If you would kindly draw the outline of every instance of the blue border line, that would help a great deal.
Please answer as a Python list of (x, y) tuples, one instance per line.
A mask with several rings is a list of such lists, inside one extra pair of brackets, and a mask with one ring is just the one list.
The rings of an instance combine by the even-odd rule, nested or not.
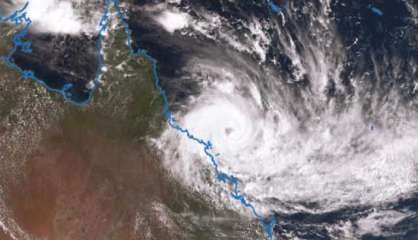
[[(64, 85), (62, 89), (57, 89), (51, 88), (42, 80), (37, 78), (32, 71), (23, 70), (13, 62), (12, 55), (19, 49), (26, 53), (31, 53), (31, 42), (22, 40), (27, 35), (32, 22), (27, 16), (26, 12), (29, 2), (25, 4), (23, 8), (6, 17), (0, 17), (0, 22), (13, 22), (16, 26), (24, 24), (24, 28), (15, 35), (13, 39), (14, 46), (7, 57), (1, 58), (10, 68), (19, 72), (23, 78), (29, 78), (40, 84), (48, 90), (62, 95), (66, 101), (78, 106), (85, 106), (89, 104), (96, 89), (100, 83), (104, 61), (102, 53), (102, 44), (104, 34), (108, 28), (109, 22), (110, 9), (113, 4), (119, 20), (123, 27), (127, 37), (127, 43), (131, 57), (143, 57), (152, 64), (152, 75), (155, 86), (163, 99), (163, 113), (169, 126), (201, 146), (203, 151), (212, 164), (215, 172), (216, 178), (219, 182), (231, 185), (230, 197), (240, 202), (242, 206), (250, 210), (263, 226), (269, 240), (273, 240), (273, 229), (277, 222), (275, 216), (271, 215), (267, 217), (262, 216), (256, 209), (239, 190), (239, 180), (235, 176), (222, 172), (219, 168), (219, 164), (215, 156), (210, 152), (213, 147), (211, 142), (202, 139), (194, 135), (187, 129), (182, 127), (176, 122), (170, 109), (169, 103), (166, 91), (162, 88), (157, 70), (157, 61), (143, 49), (133, 49), (133, 43), (132, 32), (122, 12), (119, 0), (105, 0), (105, 9), (99, 24), (99, 36), (97, 40), (96, 45), (98, 52), (98, 65), (94, 82), (95, 86), (89, 93), (89, 97), (86, 101), (78, 102), (71, 99), (71, 84)], [(273, 11), (278, 12), (277, 5), (269, 0), (270, 5)]]
[(382, 16), (384, 15), (383, 11), (371, 4), (369, 4), (368, 7), (373, 13), (374, 14), (381, 17)]
[(99, 24), (99, 35), (96, 43), (96, 47), (98, 51), (97, 57), (98, 65), (93, 83), (94, 85), (92, 89), (88, 89), (88, 98), (83, 101), (77, 101), (72, 98), (71, 91), (74, 85), (70, 83), (65, 84), (61, 89), (49, 87), (45, 81), (36, 77), (34, 72), (30, 70), (24, 70), (15, 63), (12, 57), (18, 50), (20, 50), (25, 53), (32, 53), (31, 41), (25, 41), (24, 38), (28, 35), (30, 27), (32, 23), (31, 19), (27, 15), (26, 9), (29, 5), (29, 1), (20, 9), (9, 16), (4, 17), (0, 16), (0, 22), (9, 22), (13, 23), (17, 26), (24, 25), (23, 29), (16, 33), (16, 34), (13, 38), (13, 42), (14, 46), (7, 56), (0, 57), (1, 60), (10, 68), (18, 72), (25, 79), (29, 79), (33, 80), (51, 92), (58, 93), (64, 97), (65, 101), (80, 107), (85, 107), (90, 103), (94, 94), (100, 83), (104, 58), (101, 52), (102, 49), (103, 35), (106, 31), (108, 27), (110, 3), (110, 1), (106, 0), (105, 5), (105, 10)]
[(288, 6), (288, 1), (287, 1), (283, 4), (279, 4), (275, 1), (277, 0), (267, 0), (267, 2), (269, 5), (271, 9), (274, 13), (279, 13), (285, 10)]

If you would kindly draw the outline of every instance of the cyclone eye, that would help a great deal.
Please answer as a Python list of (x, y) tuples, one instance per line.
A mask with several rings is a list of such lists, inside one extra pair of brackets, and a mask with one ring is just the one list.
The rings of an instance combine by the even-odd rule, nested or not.
[(231, 135), (234, 130), (234, 129), (230, 127), (226, 127), (228, 128), (225, 128), (225, 135), (229, 136), (230, 135)]

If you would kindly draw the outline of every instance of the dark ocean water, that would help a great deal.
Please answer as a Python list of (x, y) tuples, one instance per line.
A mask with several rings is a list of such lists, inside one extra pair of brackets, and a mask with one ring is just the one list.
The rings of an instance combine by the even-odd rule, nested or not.
[[(128, 22), (133, 32), (135, 46), (147, 50), (151, 56), (158, 61), (158, 73), (175, 111), (185, 109), (184, 103), (189, 97), (200, 93), (199, 83), (214, 77), (208, 74), (196, 72), (191, 66), (194, 61), (226, 63), (239, 68), (245, 64), (261, 71), (265, 68), (274, 69), (275, 73), (297, 89), (309, 89), (313, 83), (312, 75), (301, 72), (293, 56), (283, 50), (289, 42), (283, 41), (282, 37), (285, 32), (295, 45), (296, 53), (302, 60), (305, 53), (313, 50), (308, 46), (314, 46), (329, 51), (324, 51), (329, 59), (338, 59), (340, 55), (336, 48), (344, 52), (344, 57), (337, 65), (342, 68), (340, 76), (344, 90), (337, 90), (335, 80), (330, 75), (326, 93), (327, 98), (347, 102), (358, 92), (365, 96), (376, 95), (384, 102), (391, 100), (392, 92), (398, 93), (403, 104), (416, 106), (417, 96), (416, 82), (418, 78), (417, 66), (418, 62), (418, 7), (416, 1), (390, 0), (374, 0), (330, 1), (330, 9), (329, 18), (333, 25), (324, 25), (314, 17), (323, 17), (320, 13), (324, 7), (324, 1), (290, 1), (283, 12), (277, 13), (271, 10), (267, 1), (224, 1), (220, 0), (206, 1), (184, 0), (175, 6), (202, 21), (202, 13), (221, 16), (225, 22), (206, 33), (191, 30), (181, 34), (168, 32), (154, 19), (162, 10), (157, 7), (150, 11), (148, 6), (157, 6), (161, 1), (134, 1), (135, 8), (128, 10)], [(33, 54), (29, 55), (18, 51), (12, 56), (17, 65), (24, 69), (31, 70), (51, 88), (62, 89), (68, 82), (74, 85), (72, 92), (74, 101), (83, 101), (89, 97), (90, 91), (85, 85), (95, 77), (97, 66), (97, 51), (94, 38), (32, 34), (28, 37), (33, 41)], [(275, 212), (279, 223), (275, 228), (275, 234), (284, 238), (289, 235), (303, 239), (334, 239), (340, 230), (331, 231), (329, 226), (335, 226), (342, 222), (353, 222), (366, 216), (377, 209), (404, 212), (418, 212), (418, 192), (398, 201), (376, 206), (363, 205), (356, 207), (350, 206), (326, 212), (316, 213), (302, 211), (294, 213)], [(263, 26), (263, 30), (272, 40), (266, 48), (265, 60), (260, 63), (260, 56), (252, 52), (238, 51), (220, 36), (222, 32), (232, 35), (245, 44), (244, 37), (251, 33), (247, 27), (252, 18), (269, 23)], [(355, 236), (360, 239), (418, 239), (418, 218), (415, 214), (391, 225), (384, 226), (379, 234), (361, 234)], [(365, 97), (362, 111), (367, 112), (374, 111)], [(297, 203), (316, 210), (315, 202)], [(361, 89), (352, 83), (355, 78), (361, 79)], [(260, 84), (268, 80), (259, 78)], [(300, 38), (301, 33), (306, 33), (304, 38)], [(281, 202), (276, 199), (271, 199), (272, 202)], [(359, 228), (354, 224), (353, 229)]]
[[(373, 68), (372, 56), (379, 62), (376, 64), (389, 65), (382, 56), (392, 56), (404, 60), (401, 64), (401, 74), (393, 76), (390, 71), (382, 75), (385, 85), (380, 87), (379, 91), (386, 91), (391, 88), (399, 88), (405, 98), (413, 98), (417, 92), (412, 92), (415, 74), (406, 63), (412, 62), (418, 58), (417, 42), (417, 27), (414, 23), (415, 16), (411, 16), (403, 0), (385, 1), (334, 1), (331, 4), (337, 32), (346, 48), (356, 41), (355, 45), (347, 53), (347, 60), (343, 75), (346, 79), (347, 87), (350, 89), (349, 80), (355, 74), (363, 73)], [(75, 84), (74, 97), (83, 99), (89, 90), (84, 85), (94, 77), (97, 66), (95, 39), (84, 37), (58, 36), (34, 33), (29, 37), (33, 43), (33, 53), (29, 55), (18, 51), (13, 57), (18, 65), (28, 70), (34, 70), (51, 88), (59, 88), (67, 83)], [(159, 61), (160, 74), (168, 81), (181, 74), (182, 66), (187, 58), (200, 51), (204, 54), (205, 49), (215, 49), (217, 44), (209, 39), (193, 39), (167, 33), (156, 23), (152, 19), (147, 12), (136, 11), (131, 14), (130, 19), (135, 39)], [(200, 9), (218, 14), (226, 19), (237, 29), (241, 28), (249, 16), (264, 20), (275, 18), (279, 20), (263, 1), (240, 1), (236, 3), (225, 1), (181, 1), (179, 6), (185, 8), (191, 13)], [(308, 16), (304, 15), (304, 11), (313, 11), (308, 8), (322, 8), (321, 1), (310, 1), (309, 6), (303, 1), (292, 1), (293, 8), (301, 10), (295, 22), (285, 26), (289, 32), (296, 31), (307, 31), (311, 20)], [(277, 46), (279, 44), (272, 42), (266, 61), (279, 60), (278, 71), (289, 78), (294, 78), (292, 62)], [(171, 87), (176, 88), (180, 98), (194, 91), (193, 83), (185, 81), (178, 86), (178, 82)], [(135, 1), (136, 6), (158, 3), (155, 1), (143, 1)], [(384, 14), (378, 15), (371, 9), (378, 9)], [(302, 51), (304, 42), (296, 43)], [(374, 80), (371, 76), (369, 80), (373, 86)], [(276, 33), (272, 30), (273, 40)]]
[[(343, 68), (339, 76), (344, 86), (344, 92), (338, 92), (331, 76), (329, 81), (326, 94), (329, 99), (339, 99), (344, 102), (352, 98), (356, 92), (361, 92), (363, 96), (376, 95), (384, 101), (390, 100), (390, 93), (394, 92), (398, 93), (403, 104), (416, 104), (417, 92), (414, 87), (418, 76), (416, 67), (418, 62), (418, 29), (416, 12), (417, 6), (414, 1), (407, 1), (416, 10), (413, 14), (404, 0), (386, 1), (336, 1), (330, 1), (330, 19), (333, 23), (333, 29), (327, 29), (313, 19), (324, 6), (324, 1), (291, 1), (288, 9), (279, 14), (272, 12), (262, 1), (240, 1), (236, 2), (220, 1), (182, 1), (178, 6), (190, 15), (199, 17), (199, 13), (203, 11), (208, 14), (213, 13), (227, 20), (221, 31), (233, 32), (238, 38), (248, 32), (246, 25), (253, 18), (272, 23), (265, 28), (272, 40), (268, 49), (264, 65), (274, 68), (277, 73), (298, 88), (309, 88), (313, 80), (309, 74), (300, 76), (294, 60), (282, 50), (281, 46), (285, 47), (280, 39), (280, 33), (274, 29), (280, 27), (293, 38), (299, 56), (309, 50), (308, 44), (321, 45), (328, 41), (331, 45), (328, 51), (330, 56), (339, 57), (333, 48), (337, 41), (341, 44), (339, 48), (344, 50), (344, 58), (339, 64)], [(216, 62), (226, 61), (232, 63), (238, 59), (244, 59), (248, 65), (257, 65), (260, 58), (255, 54), (245, 54), (232, 50), (230, 46), (218, 38), (211, 39), (203, 34), (177, 34), (167, 33), (152, 17), (160, 12), (157, 8), (154, 12), (138, 10), (129, 13), (129, 23), (133, 30), (137, 45), (148, 50), (159, 62), (159, 74), (172, 100), (177, 103), (191, 94), (198, 95), (200, 90), (196, 86), (196, 79), (207, 80), (211, 76), (197, 76), (190, 73), (190, 62), (203, 58)], [(330, 226), (335, 226), (343, 222), (354, 222), (367, 216), (375, 210), (394, 210), (402, 212), (417, 212), (418, 202), (416, 194), (399, 201), (379, 206), (369, 206), (347, 207), (322, 213), (301, 212), (289, 214), (277, 212), (278, 224), (275, 229), (276, 235), (285, 238), (289, 235), (303, 239), (343, 239), (336, 236), (343, 230), (330, 230)], [(392, 225), (383, 226), (380, 233), (366, 233), (355, 236), (360, 239), (418, 239), (418, 220), (415, 214)], [(362, 78), (362, 89), (357, 89), (351, 79)], [(364, 112), (374, 111), (365, 97), (363, 107)], [(138, 6), (156, 5), (156, 1), (137, 1)], [(315, 203), (299, 203), (315, 210)], [(296, 37), (305, 31), (308, 40)], [(211, 36), (217, 36), (218, 32), (214, 29)], [(354, 224), (353, 229), (360, 228)]]
[(97, 57), (96, 40), (90, 37), (84, 36), (69, 36), (71, 35), (58, 36), (46, 34), (31, 34), (26, 37), (32, 42), (32, 53), (28, 54), (18, 50), (12, 57), (15, 63), (22, 69), (33, 71), (36, 77), (43, 80), (47, 86), (53, 89), (64, 89), (66, 85), (71, 84), (71, 88), (69, 92), (73, 101), (81, 103), (89, 99), (91, 90), (86, 87), (88, 83), (95, 78), (98, 65)]

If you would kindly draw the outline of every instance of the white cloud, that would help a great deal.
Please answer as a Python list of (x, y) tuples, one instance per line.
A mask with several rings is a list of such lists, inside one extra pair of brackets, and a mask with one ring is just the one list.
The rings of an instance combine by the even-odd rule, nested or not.
[[(221, 68), (201, 68), (200, 74), (213, 81), (209, 87), (202, 88), (201, 96), (190, 101), (187, 112), (174, 115), (180, 125), (202, 139), (212, 141), (214, 148), (211, 152), (217, 156), (220, 170), (238, 177), (240, 181), (240, 191), (251, 199), (258, 210), (271, 209), (289, 211), (289, 205), (296, 211), (302, 210), (316, 212), (333, 211), (340, 208), (356, 205), (374, 205), (394, 201), (403, 196), (407, 196), (417, 189), (418, 125), (413, 114), (399, 109), (398, 116), (389, 118), (379, 117), (379, 124), (371, 128), (369, 122), (363, 120), (361, 107), (355, 104), (343, 113), (336, 115), (332, 112), (324, 112), (302, 120), (289, 106), (296, 104), (289, 101), (289, 105), (285, 102), (288, 97), (275, 88), (265, 89), (261, 92), (255, 80), (244, 72), (225, 66)], [(161, 148), (164, 152), (164, 165), (188, 184), (197, 189), (210, 189), (210, 184), (206, 184), (206, 176), (200, 171), (211, 163), (203, 150), (202, 146), (170, 129), (161, 136)], [(312, 209), (296, 202), (313, 202), (318, 203)], [(215, 200), (218, 192), (209, 190)], [(271, 203), (268, 199), (279, 199), (278, 203)], [(392, 127), (389, 121), (400, 123)], [(291, 203), (283, 208), (281, 202)], [(263, 102), (268, 108), (267, 112), (263, 107)], [(275, 77), (266, 81), (274, 82)]]
[[(29, 16), (33, 23), (32, 30), (40, 32), (45, 32), (59, 34), (78, 34), (82, 32), (91, 32), (96, 30), (89, 25), (91, 24), (84, 23), (77, 11), (72, 5), (71, 1), (61, 0), (30, 0), (27, 10)], [(22, 5), (27, 1), (19, 1), (18, 5)]]
[(190, 19), (188, 15), (184, 13), (172, 11), (167, 10), (157, 16), (156, 21), (163, 26), (165, 30), (171, 33), (174, 33), (175, 31), (189, 26), (189, 23)]

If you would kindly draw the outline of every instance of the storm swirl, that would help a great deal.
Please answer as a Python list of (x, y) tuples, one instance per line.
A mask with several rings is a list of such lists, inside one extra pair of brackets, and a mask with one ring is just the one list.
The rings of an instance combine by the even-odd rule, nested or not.
[[(153, 53), (153, 48), (165, 50), (155, 57), (160, 61), (163, 84), (171, 91), (170, 97), (176, 107), (175, 117), (180, 125), (202, 138), (211, 141), (221, 170), (238, 178), (241, 191), (256, 208), (266, 214), (275, 213), (279, 222), (275, 229), (277, 236), (307, 239), (349, 239), (370, 236), (395, 236), (400, 228), (410, 228), (416, 220), (413, 210), (416, 205), (418, 152), (417, 69), (417, 5), (412, 1), (399, 1), (371, 3), (364, 1), (322, 1), (290, 1), (283, 12), (275, 13), (261, 3), (228, 2), (200, 3), (181, 1), (162, 4), (145, 4), (147, 10), (139, 14), (161, 28), (162, 39), (153, 38), (151, 31), (142, 31), (139, 42)], [(224, 185), (211, 182), (211, 163), (199, 145), (168, 128), (157, 142), (164, 155), (166, 167), (187, 185), (244, 214), (249, 213), (230, 199)], [(138, 28), (143, 26), (137, 20)]]
[[(84, 6), (84, 1), (33, 0), (27, 11), (33, 22), (33, 31), (28, 33), (33, 40), (33, 58), (14, 50), (13, 55), (16, 65), (35, 72), (53, 89), (61, 89), (67, 99), (89, 102), (97, 83), (106, 67), (101, 68), (101, 37), (105, 36), (106, 27), (99, 31), (91, 22), (107, 21), (115, 13), (125, 29), (131, 54), (152, 61), (154, 81), (163, 98), (168, 125), (161, 134), (146, 142), (159, 153), (164, 167), (191, 192), (197, 192), (217, 208), (233, 210), (247, 218), (274, 227), (267, 237), (273, 239), (418, 239), (418, 233), (418, 55), (418, 9), (416, 0), (334, 0), (288, 1), (266, 0), (243, 1), (221, 0), (166, 0), (104, 1), (115, 5), (116, 12), (91, 14), (81, 17), (75, 13), (84, 7), (95, 9), (104, 4), (100, 1)], [(10, 9), (13, 1), (0, 2), (0, 9)], [(48, 21), (60, 15), (58, 22)], [(57, 71), (62, 76), (57, 83)], [(133, 49), (145, 50), (137, 53)]]

